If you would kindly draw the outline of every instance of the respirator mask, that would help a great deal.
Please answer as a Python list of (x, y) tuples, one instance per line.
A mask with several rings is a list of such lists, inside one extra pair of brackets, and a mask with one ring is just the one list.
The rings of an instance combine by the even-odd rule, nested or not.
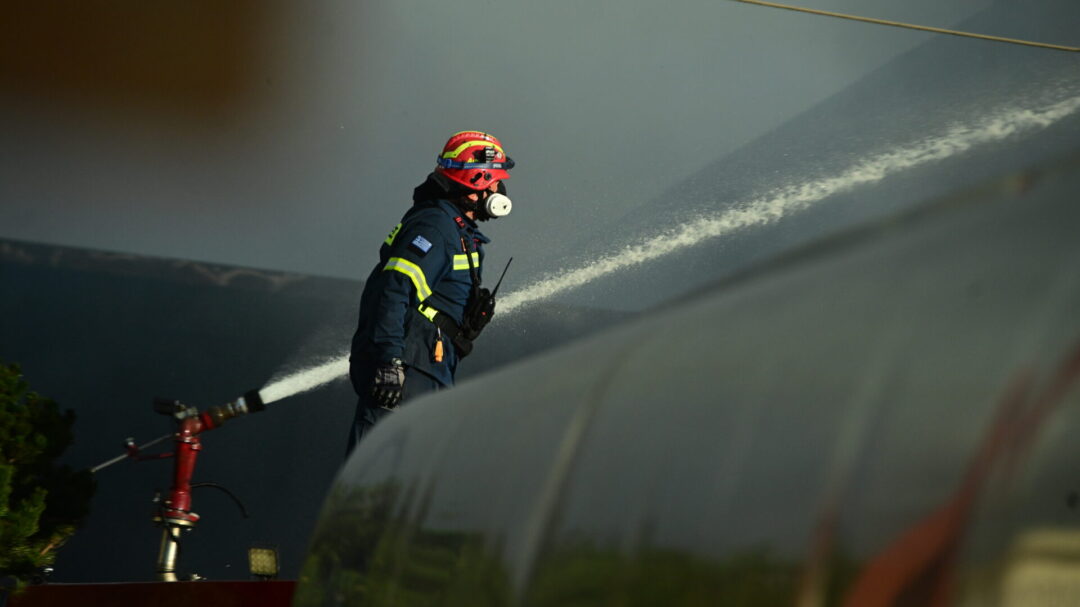
[(491, 192), (487, 190), (476, 192), (480, 198), (472, 205), (475, 205), (474, 210), (477, 221), (486, 221), (490, 219), (500, 218), (509, 215), (512, 209), (512, 201), (506, 194), (506, 188), (501, 180), (498, 184), (496, 192)]
[(510, 198), (504, 194), (495, 192), (488, 195), (483, 201), (483, 211), (492, 218), (499, 218), (509, 215), (512, 209), (512, 202)]

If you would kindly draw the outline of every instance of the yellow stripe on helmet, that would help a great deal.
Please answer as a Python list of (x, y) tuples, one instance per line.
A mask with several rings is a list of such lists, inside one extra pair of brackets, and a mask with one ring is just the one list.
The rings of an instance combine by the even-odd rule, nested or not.
[(460, 145), (453, 150), (445, 152), (442, 157), (446, 159), (456, 159), (460, 153), (469, 148), (477, 146), (486, 147), (493, 147), (501, 154), (505, 155), (505, 153), (499, 145), (487, 140), (470, 140)]

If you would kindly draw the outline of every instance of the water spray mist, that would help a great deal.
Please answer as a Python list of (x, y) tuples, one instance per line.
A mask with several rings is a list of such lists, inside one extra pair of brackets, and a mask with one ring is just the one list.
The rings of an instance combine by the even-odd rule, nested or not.
[[(1080, 97), (1074, 97), (1037, 108), (1016, 107), (1000, 111), (976, 122), (954, 126), (937, 136), (929, 137), (869, 158), (834, 175), (774, 190), (763, 196), (736, 204), (730, 209), (700, 218), (671, 231), (645, 238), (636, 245), (596, 259), (581, 267), (563, 270), (512, 293), (499, 301), (498, 310), (500, 316), (511, 314), (528, 304), (540, 301), (614, 273), (676, 252), (748, 227), (771, 224), (836, 194), (879, 181), (891, 175), (961, 154), (977, 146), (1002, 140), (1021, 133), (1046, 128), (1080, 110)], [(348, 355), (327, 359), (277, 380), (260, 390), (263, 401), (268, 403), (311, 390), (348, 374)]]

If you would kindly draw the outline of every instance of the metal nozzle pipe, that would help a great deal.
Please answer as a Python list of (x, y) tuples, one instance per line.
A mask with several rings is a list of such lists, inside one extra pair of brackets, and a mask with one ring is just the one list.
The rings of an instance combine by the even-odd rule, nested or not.
[(181, 532), (181, 527), (167, 524), (164, 526), (159, 553), (157, 567), (157, 577), (159, 581), (170, 582), (174, 582), (178, 581), (176, 574), (176, 563), (179, 550), (179, 536)]
[(264, 403), (258, 390), (250, 390), (240, 397), (239, 401), (244, 401), (251, 412), (258, 412), (263, 410), (266, 408)]
[(209, 408), (207, 412), (215, 427), (232, 418), (261, 411), (265, 409), (265, 405), (262, 400), (258, 390), (250, 390), (240, 397), (223, 405)]

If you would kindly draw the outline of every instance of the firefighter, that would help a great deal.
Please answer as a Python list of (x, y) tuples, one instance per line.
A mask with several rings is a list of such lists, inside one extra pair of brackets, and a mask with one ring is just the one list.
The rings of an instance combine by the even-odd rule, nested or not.
[(376, 422), (404, 401), (422, 394), (452, 386), (457, 363), (472, 350), (472, 343), (494, 313), (494, 296), (480, 285), (485, 245), (491, 241), (479, 231), (477, 223), (508, 215), (512, 205), (503, 183), (514, 165), (495, 136), (477, 131), (463, 131), (450, 136), (437, 160), (435, 169), (413, 192), (413, 205), (381, 245), (379, 260), (367, 280), (361, 297), (358, 326), (351, 343), (350, 378), (359, 401), (347, 448), (348, 453)]

